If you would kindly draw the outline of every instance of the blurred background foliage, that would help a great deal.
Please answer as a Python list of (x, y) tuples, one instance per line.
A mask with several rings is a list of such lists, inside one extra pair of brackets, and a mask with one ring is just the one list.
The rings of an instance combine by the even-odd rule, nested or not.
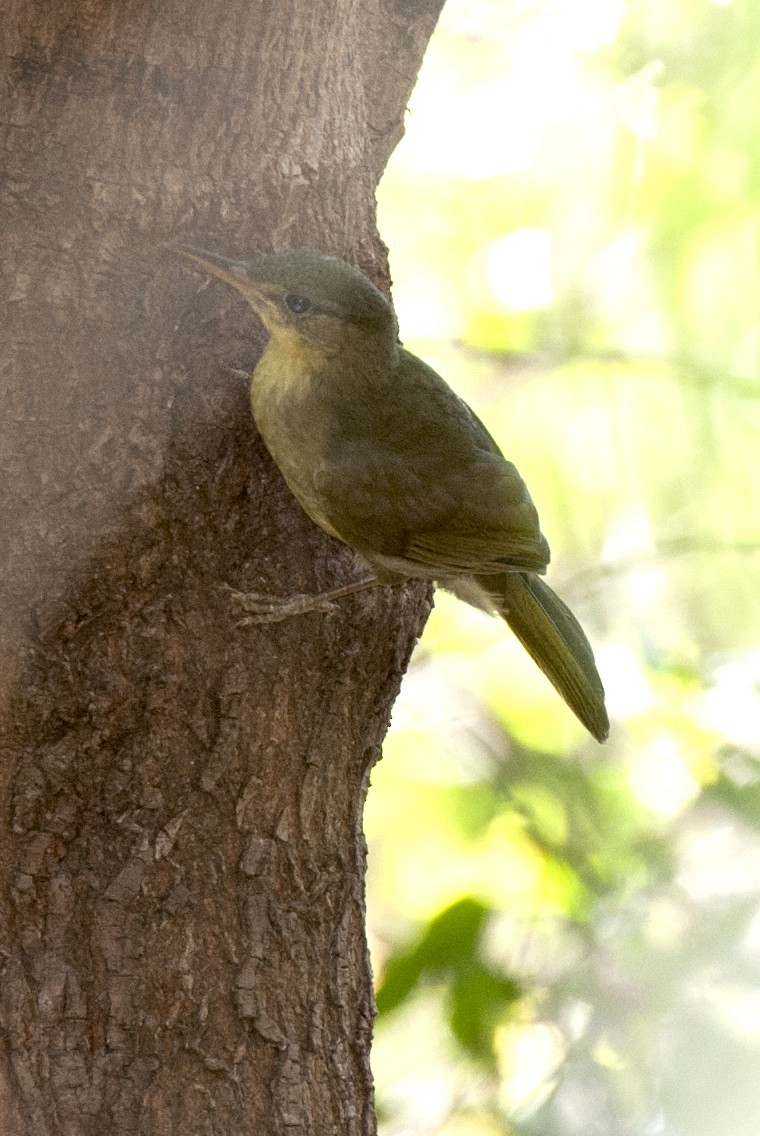
[(549, 579), (579, 615), (595, 645), (614, 721), (604, 748), (588, 739), (503, 626), (441, 594), (396, 708), (383, 760), (375, 771), (365, 819), (370, 845), (370, 922), (380, 1010), (374, 1062), (384, 1134), (569, 1136), (756, 1136), (760, 1121), (760, 284), (760, 4), (753, 0), (448, 0), (409, 110), (407, 129), (379, 193), (381, 230), (389, 246), (402, 335), (476, 407), (530, 486), (554, 554)]

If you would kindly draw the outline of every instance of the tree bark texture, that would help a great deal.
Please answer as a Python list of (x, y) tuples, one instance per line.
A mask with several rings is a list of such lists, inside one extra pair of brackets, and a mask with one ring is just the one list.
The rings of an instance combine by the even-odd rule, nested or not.
[(246, 386), (234, 369), (251, 370), (263, 340), (256, 319), (235, 293), (192, 272), (161, 245), (188, 241), (228, 255), (306, 245), (343, 255), (384, 286), (388, 275), (374, 220), (374, 188), (402, 129), (405, 105), (442, 0), (67, 0), (53, 4), (6, 0), (2, 12), (0, 209), (3, 235), (0, 422), (2, 642), (0, 667), (0, 1131), (6, 1136), (196, 1136), (364, 1134), (374, 1130), (368, 1051), (373, 1007), (364, 933), (364, 849), (360, 819), (366, 784), (429, 599), (419, 588), (379, 589), (341, 601), (339, 610), (244, 628), (224, 586), (279, 595), (345, 584), (355, 571), (350, 552), (311, 526), (285, 488), (249, 421)]

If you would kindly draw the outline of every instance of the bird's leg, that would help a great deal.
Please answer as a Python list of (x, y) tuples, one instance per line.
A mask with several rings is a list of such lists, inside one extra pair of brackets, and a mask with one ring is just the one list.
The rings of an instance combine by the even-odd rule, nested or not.
[(347, 585), (320, 593), (312, 594), (297, 593), (286, 597), (280, 597), (240, 592), (227, 585), (221, 585), (246, 614), (240, 622), (241, 627), (251, 624), (277, 622), (295, 616), (315, 611), (328, 612), (336, 610), (335, 601), (346, 596), (377, 586), (380, 581), (373, 575), (364, 577)]

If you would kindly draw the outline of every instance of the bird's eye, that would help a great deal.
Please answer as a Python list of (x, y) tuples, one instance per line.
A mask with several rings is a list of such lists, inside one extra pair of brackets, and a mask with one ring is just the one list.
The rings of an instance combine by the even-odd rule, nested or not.
[(311, 302), (308, 298), (295, 294), (287, 294), (284, 299), (284, 303), (290, 311), (296, 314), (301, 314), (307, 311), (311, 306)]

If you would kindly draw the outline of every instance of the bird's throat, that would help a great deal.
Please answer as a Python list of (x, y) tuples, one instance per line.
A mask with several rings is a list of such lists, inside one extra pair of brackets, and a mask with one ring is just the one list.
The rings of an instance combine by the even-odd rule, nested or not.
[(267, 370), (278, 372), (282, 383), (298, 382), (300, 378), (308, 378), (325, 369), (334, 352), (322, 344), (316, 343), (299, 334), (293, 328), (278, 326), (270, 330), (270, 338), (261, 361), (266, 363)]

